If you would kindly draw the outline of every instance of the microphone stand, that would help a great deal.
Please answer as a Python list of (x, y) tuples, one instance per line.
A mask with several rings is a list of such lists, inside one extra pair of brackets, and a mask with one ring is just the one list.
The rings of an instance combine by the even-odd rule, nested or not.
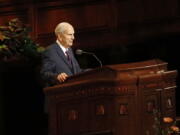
[(88, 55), (93, 55), (94, 58), (99, 62), (100, 66), (101, 67), (102, 67), (102, 63), (98, 57), (93, 53), (83, 51), (83, 53), (90, 54)]
[(100, 64), (100, 67), (102, 67), (102, 63), (95, 54), (92, 54), (95, 58)]

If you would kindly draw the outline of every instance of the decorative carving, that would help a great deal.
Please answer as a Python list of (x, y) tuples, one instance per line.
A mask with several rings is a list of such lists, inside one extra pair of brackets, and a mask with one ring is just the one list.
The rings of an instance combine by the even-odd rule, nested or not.
[(78, 111), (74, 110), (70, 110), (68, 113), (68, 120), (77, 120), (78, 118)]
[(96, 115), (104, 115), (105, 114), (105, 110), (104, 105), (100, 104), (102, 105), (97, 105), (96, 108)]
[(152, 101), (147, 101), (147, 105), (146, 103), (147, 107), (147, 112), (149, 113), (153, 113), (153, 111), (155, 108), (155, 101), (154, 101), (150, 100)]
[(128, 113), (128, 104), (120, 104), (119, 109), (119, 114), (122, 115), (127, 115)]
[(133, 94), (135, 91), (132, 89), (136, 89), (132, 86), (124, 86), (120, 87), (98, 87), (93, 89), (89, 88), (90, 89), (85, 89), (71, 88), (73, 91), (70, 92), (70, 91), (67, 93), (65, 92), (60, 95), (56, 95), (55, 97), (57, 100), (57, 98), (61, 100), (63, 100), (63, 98), (71, 97), (74, 98), (81, 97), (92, 96), (104, 94), (107, 95), (105, 94), (112, 95), (118, 95)]
[(169, 97), (168, 99), (167, 97), (166, 103), (166, 107), (169, 109), (173, 107), (172, 99)]

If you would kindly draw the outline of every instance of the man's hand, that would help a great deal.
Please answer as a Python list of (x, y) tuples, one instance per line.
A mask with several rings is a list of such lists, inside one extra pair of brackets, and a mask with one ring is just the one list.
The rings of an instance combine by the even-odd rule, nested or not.
[(65, 73), (61, 73), (57, 76), (57, 80), (61, 83), (65, 81), (67, 79), (68, 75)]

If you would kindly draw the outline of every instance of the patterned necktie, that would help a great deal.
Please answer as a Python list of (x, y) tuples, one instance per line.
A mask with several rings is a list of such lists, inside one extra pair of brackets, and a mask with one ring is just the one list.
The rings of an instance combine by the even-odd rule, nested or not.
[(65, 52), (67, 59), (71, 66), (72, 66), (72, 62), (71, 57), (69, 53), (69, 50), (66, 50)]

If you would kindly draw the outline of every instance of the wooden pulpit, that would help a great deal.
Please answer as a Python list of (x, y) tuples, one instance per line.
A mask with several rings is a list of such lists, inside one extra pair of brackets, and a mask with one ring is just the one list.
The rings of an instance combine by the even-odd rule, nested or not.
[(169, 116), (174, 118), (176, 113), (175, 102), (175, 95), (177, 70), (168, 71), (167, 67), (168, 63), (162, 61), (157, 59), (126, 64), (112, 65), (108, 65), (101, 68), (94, 69), (71, 77), (64, 83), (43, 89), (48, 99), (49, 127), (50, 135), (126, 135), (154, 135), (153, 125), (154, 119), (153, 110), (155, 109), (161, 112), (162, 117)]

